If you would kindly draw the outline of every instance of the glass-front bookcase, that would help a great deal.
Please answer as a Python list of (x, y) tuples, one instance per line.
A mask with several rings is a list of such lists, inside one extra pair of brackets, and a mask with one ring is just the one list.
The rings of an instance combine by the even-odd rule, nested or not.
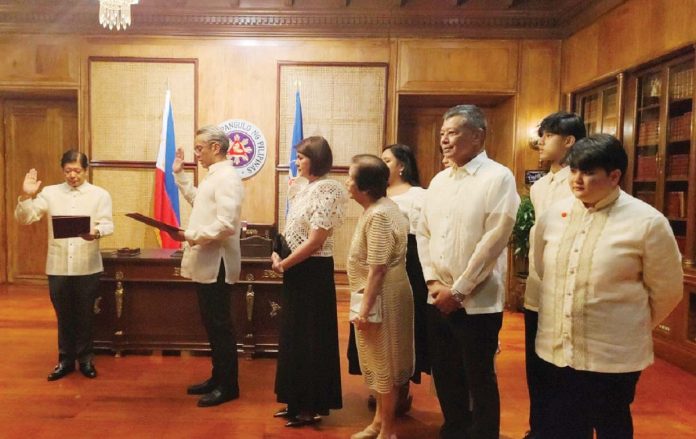
[(575, 95), (575, 105), (574, 112), (583, 117), (588, 135), (600, 133), (610, 134), (622, 138), (619, 132), (620, 122), (621, 108), (619, 88), (619, 80), (612, 80), (614, 81), (597, 86)]
[(629, 168), (623, 181), (624, 189), (662, 212), (668, 220), (674, 232), (684, 263), (684, 299), (677, 307), (655, 330), (654, 344), (656, 353), (666, 359), (696, 373), (696, 270), (694, 266), (696, 249), (696, 142), (693, 131), (696, 121), (693, 116), (695, 91), (694, 76), (694, 51), (691, 49), (671, 58), (666, 58), (629, 74), (626, 89), (626, 110), (624, 128), (624, 142), (629, 158)]

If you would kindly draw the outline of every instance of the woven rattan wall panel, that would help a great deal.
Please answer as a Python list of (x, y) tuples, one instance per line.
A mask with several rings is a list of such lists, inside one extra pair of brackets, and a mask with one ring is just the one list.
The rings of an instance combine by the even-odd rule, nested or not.
[[(348, 167), (353, 155), (361, 153), (380, 154), (384, 145), (385, 132), (387, 65), (302, 65), (282, 64), (279, 70), (280, 80), (279, 110), (278, 161), (281, 166), (288, 164), (295, 113), (295, 91), (299, 88), (301, 97), (303, 117), (303, 129), (305, 137), (320, 135), (327, 139), (332, 149), (334, 167)], [(346, 269), (346, 261), (353, 233), (362, 209), (359, 205), (350, 200), (344, 224), (334, 231), (335, 246), (334, 250), (335, 268), (342, 271)], [(278, 181), (278, 231), (284, 231), (288, 173), (279, 170)], [(347, 176), (344, 171), (329, 173), (328, 177), (345, 183)]]
[(302, 103), (304, 136), (323, 135), (332, 147), (334, 166), (348, 166), (352, 156), (358, 153), (380, 153), (384, 144), (385, 130), (387, 65), (368, 66), (356, 65), (280, 65), (279, 126), (279, 146), (278, 163), (287, 166), (293, 129), (295, 108), (295, 91), (299, 87)]
[(117, 59), (90, 59), (90, 92), (91, 160), (96, 161), (155, 161), (160, 141), (164, 100), (167, 87), (171, 89), (175, 133), (177, 145), (185, 148), (187, 161), (193, 160), (193, 138), (195, 130), (195, 105), (196, 63), (188, 60), (159, 62), (150, 60)]
[[(156, 229), (143, 224), (125, 216), (128, 212), (138, 212), (149, 216), (153, 215), (155, 175), (154, 169), (134, 168), (110, 168), (103, 167), (92, 169), (93, 183), (107, 190), (112, 195), (113, 209), (113, 216), (115, 229), (113, 235), (102, 239), (101, 248), (137, 247), (144, 248), (160, 248), (157, 240)], [(187, 225), (190, 214), (192, 208), (181, 195), (180, 198), (180, 212), (182, 224)], [(193, 179), (193, 171), (184, 171), (189, 173)]]

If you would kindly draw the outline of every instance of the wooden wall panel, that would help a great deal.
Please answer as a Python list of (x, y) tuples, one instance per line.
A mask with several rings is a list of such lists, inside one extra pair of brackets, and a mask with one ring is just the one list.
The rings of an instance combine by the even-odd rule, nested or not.
[(621, 71), (649, 61), (676, 49), (693, 43), (696, 39), (696, 28), (693, 24), (693, 19), (696, 15), (696, 2), (692, 0), (629, 0), (592, 24), (563, 41), (563, 72), (562, 91), (567, 92), (576, 90), (601, 78), (611, 76)]
[(446, 91), (450, 93), (459, 92), (487, 91), (510, 92), (516, 91), (517, 82), (518, 44), (514, 41), (478, 40), (459, 41), (407, 40), (399, 43), (398, 80), (398, 91)]
[(15, 86), (36, 86), (37, 84), (58, 86), (77, 85), (80, 80), (79, 50), (76, 43), (80, 39), (73, 37), (59, 37), (53, 36), (49, 38), (45, 37), (28, 38), (24, 37), (5, 37), (0, 40), (0, 87), (6, 84), (11, 84)]
[[(390, 45), (388, 40), (310, 40), (288, 39), (204, 39), (182, 38), (143, 38), (118, 39), (100, 38), (87, 38), (83, 47), (83, 74), (86, 75), (86, 58), (90, 56), (120, 56), (154, 58), (198, 58), (198, 117), (197, 126), (219, 123), (228, 119), (236, 118), (248, 120), (261, 129), (267, 141), (268, 153), (265, 165), (255, 176), (244, 181), (245, 199), (242, 211), (243, 219), (253, 223), (273, 223), (275, 215), (275, 183), (276, 109), (278, 104), (276, 93), (278, 61), (307, 62), (389, 62)], [(200, 179), (205, 175), (204, 169), (200, 169)]]
[(514, 147), (514, 168), (518, 189), (522, 193), (527, 191), (524, 182), (524, 169), (538, 169), (538, 152), (528, 148), (528, 139), (539, 123), (545, 116), (560, 109), (560, 55), (561, 51), (560, 42), (550, 41), (525, 41), (520, 43), (522, 53), (519, 71), (519, 89), (515, 122), (516, 139)]
[[(245, 181), (246, 197), (243, 209), (243, 219), (253, 223), (272, 223), (274, 216), (276, 145), (277, 71), (279, 62), (389, 63), (389, 82), (387, 86), (387, 143), (394, 142), (398, 117), (394, 108), (396, 93), (403, 90), (429, 94), (456, 93), (489, 93), (514, 94), (518, 89), (526, 98), (510, 100), (515, 117), (506, 122), (514, 131), (515, 139), (520, 138), (518, 114), (524, 116), (523, 124), (534, 123), (542, 116), (558, 106), (558, 41), (544, 40), (523, 42), (508, 40), (323, 39), (269, 38), (246, 39), (238, 38), (138, 37), (120, 35), (94, 37), (57, 37), (50, 40), (40, 36), (25, 36), (21, 38), (0, 37), (0, 49), (10, 57), (0, 59), (0, 90), (13, 87), (45, 89), (50, 86), (61, 87), (35, 72), (37, 47), (55, 42), (59, 47), (56, 61), (40, 63), (42, 72), (53, 64), (59, 72), (69, 66), (69, 74), (51, 74), (55, 81), (60, 80), (79, 88), (78, 110), (80, 127), (80, 144), (84, 149), (90, 142), (90, 133), (86, 121), (89, 113), (88, 62), (89, 57), (186, 58), (198, 60), (198, 112), (197, 125), (214, 124), (233, 118), (246, 119), (263, 130), (269, 149), (266, 163), (259, 173)], [(525, 66), (524, 73), (518, 74), (519, 66)]]

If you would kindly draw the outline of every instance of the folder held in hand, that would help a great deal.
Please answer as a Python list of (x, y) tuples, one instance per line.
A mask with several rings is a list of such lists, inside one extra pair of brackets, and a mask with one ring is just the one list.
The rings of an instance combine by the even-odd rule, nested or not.
[(175, 226), (155, 219), (138, 213), (127, 213), (126, 216), (153, 227), (168, 233), (176, 233), (183, 230)]
[(90, 216), (52, 216), (53, 238), (56, 239), (60, 239), (78, 237), (83, 234), (90, 234)]

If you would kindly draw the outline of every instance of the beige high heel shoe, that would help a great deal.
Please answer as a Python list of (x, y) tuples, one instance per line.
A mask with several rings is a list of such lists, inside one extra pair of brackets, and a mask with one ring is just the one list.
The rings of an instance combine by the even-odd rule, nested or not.
[(359, 432), (352, 435), (350, 439), (375, 439), (379, 437), (380, 431), (372, 427), (372, 425), (369, 425), (363, 430)]

